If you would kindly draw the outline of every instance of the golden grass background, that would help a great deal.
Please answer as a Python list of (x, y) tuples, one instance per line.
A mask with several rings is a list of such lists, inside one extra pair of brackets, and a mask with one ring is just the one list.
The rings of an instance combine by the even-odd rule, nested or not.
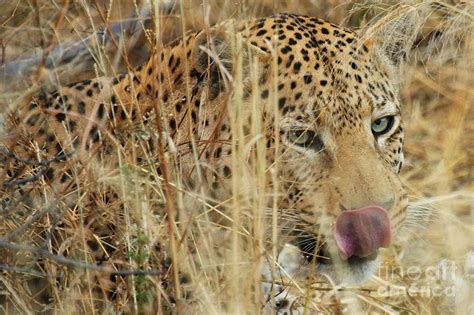
[[(474, 212), (473, 208), (474, 82), (474, 5), (465, 1), (405, 1), (406, 5), (418, 10), (421, 28), (416, 29), (416, 40), (404, 70), (400, 74), (401, 96), (404, 107), (406, 162), (401, 176), (408, 190), (412, 206), (430, 213), (426, 221), (420, 221), (413, 239), (405, 247), (388, 250), (383, 268), (391, 270), (389, 275), (382, 273), (360, 288), (353, 288), (339, 300), (342, 304), (310, 307), (308, 312), (352, 312), (351, 304), (356, 303), (364, 313), (465, 314), (474, 313)], [(102, 75), (113, 75), (144, 62), (157, 38), (167, 43), (182, 35), (183, 24), (187, 30), (196, 30), (230, 18), (240, 19), (280, 12), (290, 12), (320, 17), (355, 28), (362, 28), (372, 21), (381, 21), (400, 6), (400, 1), (339, 1), (335, 0), (263, 1), (183, 1), (179, 3), (167, 2), (155, 7), (152, 13), (155, 20), (159, 20), (161, 33), (157, 36), (151, 20), (136, 17), (136, 12), (147, 13), (147, 3), (127, 1), (11, 1), (0, 0), (0, 101), (2, 114), (19, 106), (40, 86), (52, 87)], [(0, 275), (0, 313), (32, 313), (46, 310), (53, 312), (98, 313), (120, 311), (135, 313), (171, 312), (160, 300), (166, 300), (159, 282), (152, 276), (125, 280), (122, 289), (130, 291), (114, 301), (97, 301), (88, 282), (94, 281), (94, 270), (68, 269), (53, 260), (43, 272), (70, 272), (76, 275), (65, 287), (53, 286), (54, 304), (39, 299), (40, 294), (28, 290), (25, 285), (35, 269), (25, 270), (19, 265), (8, 265), (12, 251), (0, 247), (0, 257), (3, 271)], [(223, 280), (227, 272), (216, 266), (225, 261), (213, 255), (207, 263), (209, 279), (203, 280), (199, 272), (191, 273), (197, 283), (203, 283), (196, 308), (186, 311), (201, 314), (229, 312), (253, 314), (260, 310), (255, 279), (259, 272), (245, 274), (245, 279)], [(132, 224), (126, 227), (136, 255), (129, 263), (131, 267), (151, 268), (151, 254), (142, 262), (139, 254), (149, 252), (150, 240), (164, 232), (164, 224), (153, 226), (157, 220), (141, 220), (131, 215)], [(47, 67), (38, 66), (42, 52), (68, 46), (84, 42), (86, 49), (77, 49), (81, 57)], [(403, 290), (409, 286), (455, 288), (455, 296), (423, 296), (419, 294), (394, 294), (384, 297), (379, 290), (383, 285)], [(443, 264), (456, 264), (456, 273), (447, 280), (416, 273), (432, 267), (442, 268)], [(92, 34), (110, 31), (115, 24), (127, 28), (115, 41), (97, 42)], [(28, 219), (28, 214), (14, 224), (7, 218), (2, 218), (0, 233), (5, 235)], [(252, 269), (259, 264), (251, 250), (244, 250), (239, 253)], [(59, 14), (67, 2), (67, 9), (60, 27), (55, 26)], [(149, 238), (140, 236), (139, 229), (154, 230)], [(31, 233), (45, 225), (49, 221), (42, 218)], [(21, 68), (26, 59), (37, 60), (30, 67)], [(190, 259), (185, 251), (179, 254), (183, 261)], [(94, 259), (85, 255), (87, 262), (94, 265)], [(305, 292), (319, 289), (308, 285)], [(24, 252), (26, 259), (31, 259), (32, 255)], [(238, 292), (247, 288), (251, 293)], [(413, 273), (405, 273), (411, 266)], [(24, 73), (14, 72), (20, 68)]]

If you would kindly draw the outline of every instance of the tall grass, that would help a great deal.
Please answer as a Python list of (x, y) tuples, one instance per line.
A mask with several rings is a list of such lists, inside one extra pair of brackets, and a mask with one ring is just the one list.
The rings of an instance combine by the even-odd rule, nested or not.
[[(0, 80), (2, 123), (9, 113), (24, 105), (41, 86), (50, 89), (83, 79), (116, 75), (144, 63), (155, 48), (181, 37), (188, 31), (210, 28), (231, 18), (239, 20), (280, 12), (292, 12), (325, 18), (362, 31), (370, 26), (391, 41), (407, 43), (401, 53), (409, 53), (399, 79), (406, 133), (405, 155), (406, 161), (401, 177), (408, 190), (412, 207), (418, 215), (412, 221), (415, 226), (408, 242), (385, 251), (381, 270), (368, 282), (356, 287), (342, 288), (321, 279), (281, 279), (300, 303), (306, 305), (307, 313), (364, 313), (465, 314), (473, 311), (474, 239), (472, 184), (473, 158), (473, 114), (474, 6), (466, 2), (416, 1), (399, 3), (395, 1), (266, 1), (256, 2), (200, 1), (163, 2), (99, 1), (90, 2), (48, 1), (12, 1), (0, 3), (1, 75)], [(68, 312), (97, 314), (108, 313), (255, 314), (268, 311), (261, 290), (261, 265), (269, 261), (273, 274), (278, 274), (278, 229), (277, 200), (279, 191), (277, 178), (270, 187), (266, 179), (270, 165), (265, 157), (266, 143), (262, 114), (256, 106), (242, 106), (243, 83), (258, 89), (258, 66), (252, 53), (248, 65), (241, 54), (236, 54), (234, 74), (227, 82), (234, 94), (229, 107), (232, 132), (231, 149), (232, 179), (229, 186), (230, 198), (220, 201), (205, 188), (189, 189), (188, 180), (172, 144), (158, 156), (170, 173), (158, 174), (152, 157), (144, 156), (143, 141), (157, 135), (139, 124), (126, 152), (116, 152), (118, 167), (113, 169), (101, 162), (91, 162), (71, 197), (52, 190), (42, 178), (33, 185), (43, 196), (37, 207), (12, 207), (6, 195), (2, 201), (0, 232), (0, 306), (3, 313)], [(214, 166), (197, 163), (201, 145), (192, 141), (186, 160), (198, 175), (197, 187), (211, 179)], [(410, 22), (407, 36), (395, 37), (390, 27)], [(110, 186), (117, 192), (118, 201), (106, 202)], [(64, 207), (70, 197), (80, 201), (72, 208)], [(94, 194), (94, 203), (81, 203), (85, 196)], [(233, 51), (245, 51), (237, 37)], [(69, 52), (76, 58), (61, 58), (61, 49)], [(250, 123), (250, 136), (244, 137), (244, 127)], [(276, 160), (271, 169), (279, 168)], [(269, 206), (268, 197), (275, 201)]]

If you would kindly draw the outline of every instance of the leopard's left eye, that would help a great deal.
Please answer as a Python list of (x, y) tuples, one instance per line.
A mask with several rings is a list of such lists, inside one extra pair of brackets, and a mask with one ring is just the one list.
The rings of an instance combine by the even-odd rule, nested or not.
[(323, 146), (322, 141), (318, 135), (313, 131), (305, 129), (295, 129), (287, 132), (287, 137), (288, 141), (298, 146), (306, 148), (310, 148), (316, 151), (322, 150)]
[(305, 146), (305, 144), (309, 143), (312, 138), (314, 135), (314, 133), (308, 130), (298, 129), (300, 130), (292, 130), (288, 132), (288, 137), (289, 141), (293, 143), (301, 146)]
[(380, 118), (372, 122), (371, 128), (374, 135), (375, 136), (379, 136), (385, 134), (391, 130), (394, 124), (395, 119), (394, 116), (387, 116)]

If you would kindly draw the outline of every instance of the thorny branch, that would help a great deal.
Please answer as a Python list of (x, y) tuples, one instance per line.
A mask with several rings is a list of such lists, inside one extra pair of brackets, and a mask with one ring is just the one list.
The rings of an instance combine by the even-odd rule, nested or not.
[[(63, 153), (59, 154), (53, 158), (51, 159), (38, 161), (36, 160), (31, 160), (25, 159), (14, 154), (14, 153), (3, 147), (0, 147), (0, 152), (8, 157), (13, 159), (19, 162), (31, 165), (46, 166), (50, 164), (55, 162), (59, 162), (63, 161), (67, 158), (75, 154), (75, 150), (69, 153)], [(0, 162), (5, 162), (4, 158), (0, 157)]]
[[(110, 267), (96, 265), (87, 263), (82, 261), (71, 259), (61, 255), (57, 255), (45, 249), (37, 247), (14, 243), (0, 240), (0, 247), (7, 248), (16, 251), (20, 251), (33, 253), (49, 259), (66, 266), (71, 267), (86, 269), (99, 272), (107, 273), (112, 275), (125, 276), (140, 276), (138, 275), (146, 276), (150, 275), (159, 276), (164, 274), (163, 271), (156, 269), (143, 270), (141, 269), (114, 269)], [(0, 270), (4, 270), (2, 265), (0, 265)], [(25, 271), (21, 269), (17, 272), (22, 272)], [(11, 270), (11, 268), (5, 268), (5, 270)]]
[[(16, 161), (29, 165), (40, 166), (41, 168), (35, 175), (19, 179), (12, 179), (5, 182), (2, 184), (6, 187), (18, 186), (23, 185), (27, 183), (35, 181), (39, 179), (44, 176), (48, 169), (50, 164), (53, 163), (63, 161), (69, 157), (75, 154), (75, 150), (69, 153), (61, 153), (57, 155), (51, 159), (38, 161), (36, 160), (29, 160), (18, 156), (4, 147), (0, 147), (0, 154), (2, 154), (9, 158), (13, 159)], [(0, 163), (6, 163), (6, 158), (0, 156)]]
[(3, 184), (5, 187), (20, 186), (24, 185), (28, 183), (36, 181), (43, 177), (45, 173), (47, 170), (47, 168), (42, 168), (44, 169), (41, 169), (34, 175), (27, 177), (25, 177), (20, 179), (12, 180), (14, 179), (4, 182)]

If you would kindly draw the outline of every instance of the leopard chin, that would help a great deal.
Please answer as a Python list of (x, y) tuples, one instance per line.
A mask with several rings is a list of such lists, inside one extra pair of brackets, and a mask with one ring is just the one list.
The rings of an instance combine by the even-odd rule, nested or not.
[(378, 255), (375, 254), (370, 257), (352, 257), (347, 260), (347, 262), (340, 264), (317, 264), (316, 268), (318, 273), (325, 275), (332, 279), (335, 283), (343, 285), (351, 285), (363, 283), (376, 273), (379, 265), (379, 260)]
[[(367, 257), (352, 257), (344, 261), (340, 260), (335, 261), (326, 259), (322, 260), (320, 259), (325, 251), (319, 250), (311, 256), (306, 252), (302, 251), (300, 247), (290, 243), (286, 243), (278, 254), (277, 263), (278, 261), (277, 278), (281, 276), (297, 279), (311, 277), (315, 275), (321, 275), (329, 278), (332, 283), (339, 285), (358, 285), (370, 279), (377, 271), (380, 261), (377, 252)], [(266, 281), (270, 281), (275, 278), (273, 277), (271, 265), (268, 262), (263, 264), (261, 272), (263, 277)]]

